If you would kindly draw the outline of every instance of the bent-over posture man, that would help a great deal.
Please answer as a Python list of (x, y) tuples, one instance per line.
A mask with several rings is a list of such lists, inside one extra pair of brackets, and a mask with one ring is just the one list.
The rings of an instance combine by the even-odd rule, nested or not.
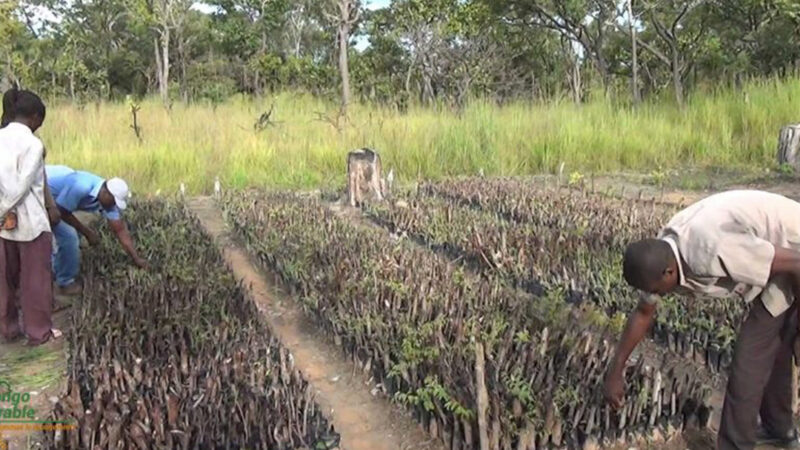
[(79, 233), (85, 237), (91, 246), (99, 243), (99, 237), (97, 233), (82, 223), (72, 214), (77, 211), (92, 212), (101, 212), (116, 235), (122, 247), (138, 267), (147, 269), (147, 262), (138, 255), (125, 223), (121, 218), (121, 211), (127, 207), (129, 192), (127, 184), (119, 178), (107, 180), (87, 172), (77, 171), (65, 166), (55, 166), (47, 165), (46, 169), (47, 179), (50, 189), (61, 214), (61, 220), (53, 229), (56, 241), (57, 249), (53, 259), (55, 277), (60, 293), (67, 295), (73, 295), (80, 292), (81, 287), (76, 281), (80, 268), (80, 250)]
[(760, 191), (730, 191), (711, 196), (683, 210), (672, 218), (656, 239), (649, 239), (630, 244), (625, 253), (623, 267), (624, 277), (628, 283), (646, 294), (630, 317), (606, 376), (604, 387), (606, 397), (613, 407), (620, 407), (624, 400), (623, 371), (629, 357), (652, 324), (659, 296), (670, 293), (699, 294), (715, 297), (734, 297), (729, 301), (755, 301), (739, 332), (727, 386), (718, 439), (718, 449), (752, 449), (757, 444), (769, 444), (784, 448), (800, 448), (792, 417), (792, 365), (793, 343), (797, 333), (797, 308), (793, 301), (800, 285), (800, 204), (782, 196)]

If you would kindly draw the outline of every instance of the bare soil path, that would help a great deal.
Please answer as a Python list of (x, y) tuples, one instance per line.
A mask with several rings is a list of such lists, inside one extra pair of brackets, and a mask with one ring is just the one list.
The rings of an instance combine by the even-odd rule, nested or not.
[(250, 288), (251, 297), (265, 317), (272, 331), (293, 354), (295, 364), (316, 390), (318, 402), (341, 435), (341, 449), (348, 450), (440, 449), (440, 443), (431, 439), (406, 411), (382, 398), (375, 387), (359, 373), (355, 373), (354, 365), (332, 341), (331, 336), (324, 335), (304, 313), (300, 305), (281, 290), (278, 283), (269, 281), (269, 277), (254, 263), (249, 254), (234, 241), (222, 216), (211, 198), (199, 198), (189, 201), (190, 209), (199, 219), (205, 229), (220, 247), (224, 257), (237, 279)]
[(662, 188), (635, 180), (628, 176), (611, 175), (596, 177), (592, 183), (595, 191), (606, 193), (610, 195), (632, 198), (654, 199), (661, 202), (687, 206), (706, 197), (715, 193), (729, 190), (748, 189), (762, 190), (786, 196), (800, 202), (800, 181), (787, 179), (744, 181), (734, 179), (726, 180), (713, 189), (691, 190), (676, 188)]

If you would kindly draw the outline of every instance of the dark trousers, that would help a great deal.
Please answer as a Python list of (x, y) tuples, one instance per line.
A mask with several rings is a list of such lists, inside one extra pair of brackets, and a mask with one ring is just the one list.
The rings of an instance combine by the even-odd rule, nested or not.
[[(52, 252), (52, 233), (43, 233), (32, 242), (19, 242), (0, 239), (0, 334), (9, 341), (20, 337), (23, 331), (27, 335), (29, 345), (37, 345), (45, 342), (51, 337), (52, 321), (52, 301), (53, 303), (51, 258)], [(22, 312), (23, 330), (19, 329), (19, 310)]]
[(792, 411), (792, 344), (797, 331), (797, 317), (796, 304), (778, 317), (773, 317), (766, 309), (760, 299), (755, 299), (747, 318), (742, 326), (737, 339), (725, 397), (718, 439), (718, 449), (723, 450), (750, 450), (755, 447), (759, 413), (762, 425), (770, 434), (781, 435), (789, 434), (793, 430)]

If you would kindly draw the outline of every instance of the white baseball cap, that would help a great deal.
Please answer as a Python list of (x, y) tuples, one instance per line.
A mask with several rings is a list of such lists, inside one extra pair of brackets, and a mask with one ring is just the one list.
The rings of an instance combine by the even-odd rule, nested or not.
[(116, 206), (121, 210), (126, 209), (128, 200), (130, 196), (129, 188), (126, 182), (119, 178), (113, 178), (106, 181), (106, 186), (109, 192), (111, 193), (115, 200)]

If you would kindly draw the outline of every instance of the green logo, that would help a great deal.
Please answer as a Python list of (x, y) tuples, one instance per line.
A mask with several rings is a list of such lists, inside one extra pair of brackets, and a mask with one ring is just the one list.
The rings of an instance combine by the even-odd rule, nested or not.
[(0, 378), (0, 423), (6, 420), (34, 419), (36, 413), (30, 404), (31, 397), (30, 393), (15, 392), (10, 382)]

